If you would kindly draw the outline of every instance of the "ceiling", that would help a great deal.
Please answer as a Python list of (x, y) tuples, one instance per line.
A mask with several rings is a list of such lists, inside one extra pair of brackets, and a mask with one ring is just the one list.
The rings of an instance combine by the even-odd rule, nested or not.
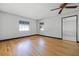
[[(60, 10), (51, 11), (49, 10), (57, 8), (62, 4), (60, 3), (0, 3), (0, 10), (10, 13), (11, 13), (22, 16), (34, 19), (40, 19), (54, 15), (58, 15), (58, 11)], [(77, 11), (74, 9), (67, 9), (63, 11), (65, 13), (73, 11)], [(78, 3), (77, 5), (79, 5)], [(78, 8), (77, 7), (77, 9), (78, 9)]]

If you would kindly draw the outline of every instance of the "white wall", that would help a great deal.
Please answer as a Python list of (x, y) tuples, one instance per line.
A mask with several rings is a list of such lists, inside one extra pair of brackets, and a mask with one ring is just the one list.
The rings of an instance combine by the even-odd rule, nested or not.
[[(44, 22), (44, 26), (45, 30), (43, 31), (39, 31), (40, 34), (43, 35), (54, 37), (62, 38), (61, 37), (61, 18), (64, 17), (70, 16), (73, 15), (78, 15), (78, 16), (79, 17), (79, 12), (79, 11), (74, 11), (76, 12), (61, 14), (63, 15), (51, 16), (44, 19), (40, 20), (40, 22)], [(79, 33), (79, 26), (78, 27), (78, 35)], [(79, 34), (78, 36), (78, 41), (79, 39)], [(79, 21), (78, 22), (78, 26), (79, 25)], [(79, 18), (78, 17), (78, 20), (79, 20)]]
[(44, 27), (44, 31), (40, 31), (40, 34), (49, 36), (56, 37), (61, 37), (61, 24), (60, 17), (56, 18), (57, 17), (52, 17), (45, 19), (40, 21), (40, 22), (44, 22), (44, 26), (42, 27)]
[[(79, 18), (79, 14), (77, 13), (79, 13), (77, 10), (76, 12), (64, 14), (55, 16), (51, 16), (46, 18), (39, 21), (34, 20), (30, 19), (26, 19), (18, 16), (12, 15), (6, 13), (0, 12), (0, 40), (11, 38), (19, 37), (22, 36), (26, 36), (34, 34), (40, 34), (49, 36), (61, 38), (61, 18), (64, 17), (74, 15), (78, 15)], [(19, 20), (26, 20), (30, 22), (30, 31), (26, 32), (19, 32), (19, 25), (18, 27), (19, 23), (18, 24)], [(39, 26), (38, 28), (39, 25), (35, 22), (44, 22), (44, 26), (45, 30), (43, 31), (39, 31)], [(79, 22), (78, 20), (78, 24), (79, 26)], [(79, 27), (78, 28), (79, 30)], [(79, 31), (78, 32), (79, 34)], [(79, 39), (79, 36), (78, 37)]]
[[(0, 39), (1, 37), (1, 18), (0, 20)], [(0, 14), (0, 16), (1, 16), (1, 15)]]
[[(31, 34), (36, 34), (37, 33), (36, 26), (36, 21), (31, 19), (27, 19), (17, 16), (5, 13), (1, 12), (0, 13), (0, 40), (11, 38), (19, 37), (24, 36), (33, 35)], [(19, 20), (25, 20), (30, 22), (30, 31), (24, 32), (19, 32)]]

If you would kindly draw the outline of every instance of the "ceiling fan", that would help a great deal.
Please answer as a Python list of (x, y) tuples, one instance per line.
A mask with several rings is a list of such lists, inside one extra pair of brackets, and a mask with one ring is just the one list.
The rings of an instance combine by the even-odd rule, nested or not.
[(65, 3), (61, 4), (59, 8), (51, 9), (51, 11), (53, 11), (59, 9), (60, 9), (58, 13), (58, 14), (62, 14), (60, 13), (62, 12), (64, 8), (70, 9), (71, 8), (75, 8), (79, 7), (75, 5), (73, 6), (66, 6), (70, 3)]

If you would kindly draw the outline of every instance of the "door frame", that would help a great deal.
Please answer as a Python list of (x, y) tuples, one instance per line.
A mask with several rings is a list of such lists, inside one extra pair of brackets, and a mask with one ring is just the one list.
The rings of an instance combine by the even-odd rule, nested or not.
[(64, 18), (75, 17), (76, 17), (76, 42), (78, 43), (79, 42), (78, 39), (78, 15), (73, 15), (69, 16), (63, 17), (61, 19), (61, 37), (63, 41), (63, 22)]

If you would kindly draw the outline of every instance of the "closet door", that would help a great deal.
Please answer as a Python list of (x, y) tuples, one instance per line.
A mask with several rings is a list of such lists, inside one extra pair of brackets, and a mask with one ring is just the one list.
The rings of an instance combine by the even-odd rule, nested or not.
[(65, 40), (76, 41), (77, 39), (77, 32), (76, 34), (77, 28), (76, 29), (77, 25), (76, 20), (77, 22), (76, 16), (72, 16), (74, 17), (69, 17), (63, 18), (63, 40)]

